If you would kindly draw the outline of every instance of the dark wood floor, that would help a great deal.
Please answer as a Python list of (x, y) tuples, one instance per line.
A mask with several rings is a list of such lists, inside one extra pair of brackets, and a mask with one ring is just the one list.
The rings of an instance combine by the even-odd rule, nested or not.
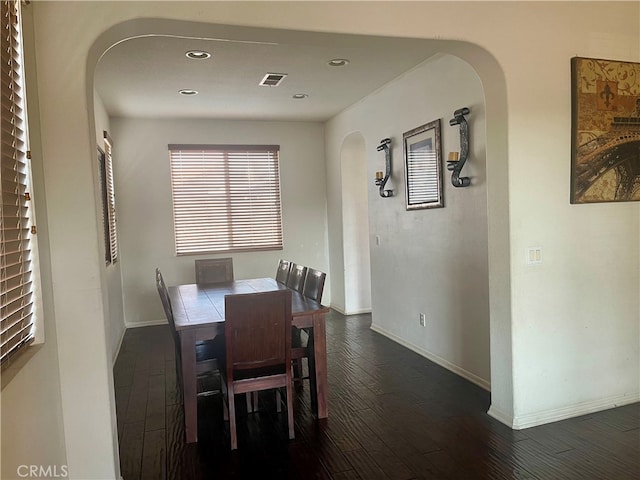
[(173, 345), (168, 326), (128, 329), (114, 371), (122, 473), (124, 480), (147, 479), (364, 479), (491, 479), (575, 479), (638, 480), (640, 476), (640, 403), (525, 430), (515, 432), (486, 415), (490, 402), (489, 393), (370, 330), (370, 316), (344, 317), (334, 312), (328, 316), (327, 335), (329, 366), (329, 419), (319, 423), (311, 417), (307, 385), (295, 394), (295, 441), (287, 440), (286, 415), (274, 413), (272, 395), (262, 395), (260, 413), (239, 412), (239, 450), (231, 454), (219, 395), (199, 399), (199, 443), (184, 444), (183, 418), (176, 386)]

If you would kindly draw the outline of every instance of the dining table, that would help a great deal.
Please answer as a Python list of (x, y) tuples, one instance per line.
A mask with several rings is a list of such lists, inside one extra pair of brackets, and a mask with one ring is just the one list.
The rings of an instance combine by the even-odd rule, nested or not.
[[(210, 340), (224, 333), (225, 313), (225, 295), (236, 294), (257, 293), (285, 289), (289, 287), (271, 278), (254, 278), (221, 283), (195, 284), (186, 284), (167, 287), (174, 318), (175, 327), (180, 339), (180, 344), (182, 371), (182, 381), (186, 442), (193, 443), (198, 441), (197, 422), (197, 395), (196, 342)], [(309, 336), (307, 350), (309, 370), (310, 396), (313, 413), (320, 419), (328, 417), (327, 393), (327, 366), (325, 317), (330, 308), (292, 289), (292, 325), (308, 332)]]

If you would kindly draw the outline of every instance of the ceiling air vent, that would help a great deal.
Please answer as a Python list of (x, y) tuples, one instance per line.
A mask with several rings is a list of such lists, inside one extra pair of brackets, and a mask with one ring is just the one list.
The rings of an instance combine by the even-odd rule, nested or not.
[(284, 79), (288, 75), (282, 73), (267, 73), (259, 83), (260, 86), (271, 86), (269, 87), (279, 86)]

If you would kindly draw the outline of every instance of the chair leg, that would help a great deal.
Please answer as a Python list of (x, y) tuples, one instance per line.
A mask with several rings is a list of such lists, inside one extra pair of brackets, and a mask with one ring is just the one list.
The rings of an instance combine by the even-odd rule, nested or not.
[(231, 450), (236, 450), (237, 448), (236, 417), (234, 395), (233, 385), (228, 385), (227, 389), (228, 395), (229, 424), (231, 445)]
[(178, 392), (180, 404), (183, 404), (184, 400), (183, 399), (183, 391), (182, 370), (181, 357), (181, 353), (178, 347), (176, 345), (175, 352), (175, 359), (176, 379), (176, 383), (178, 388)]
[(276, 389), (276, 410), (279, 414), (281, 412), (282, 408), (281, 409), (282, 401), (282, 397), (280, 389)]
[[(303, 377), (302, 363), (301, 359), (296, 359), (292, 361), (293, 367), (293, 378), (298, 386), (302, 386), (302, 375)], [(302, 331), (303, 330), (296, 327), (292, 327), (292, 347), (302, 347), (302, 339), (301, 335)]]
[(252, 393), (250, 392), (248, 392), (244, 395), (246, 396), (247, 412), (248, 413), (252, 413), (253, 411)]
[(286, 386), (287, 404), (288, 423), (289, 435), (289, 439), (294, 439), (295, 435), (294, 434), (294, 425), (293, 402), (293, 391), (292, 382), (288, 381)]
[(302, 359), (297, 359), (293, 360), (293, 379), (297, 386), (302, 387), (303, 387), (303, 370)]
[(222, 398), (223, 402), (223, 417), (224, 421), (229, 421), (229, 415), (228, 404), (229, 398), (228, 391), (225, 378), (224, 380), (223, 378), (221, 381)]

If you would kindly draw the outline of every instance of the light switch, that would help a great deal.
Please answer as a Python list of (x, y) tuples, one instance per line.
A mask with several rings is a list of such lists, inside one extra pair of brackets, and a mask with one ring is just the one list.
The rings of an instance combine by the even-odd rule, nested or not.
[(527, 250), (527, 265), (533, 265), (542, 264), (542, 251), (541, 247), (529, 247)]

